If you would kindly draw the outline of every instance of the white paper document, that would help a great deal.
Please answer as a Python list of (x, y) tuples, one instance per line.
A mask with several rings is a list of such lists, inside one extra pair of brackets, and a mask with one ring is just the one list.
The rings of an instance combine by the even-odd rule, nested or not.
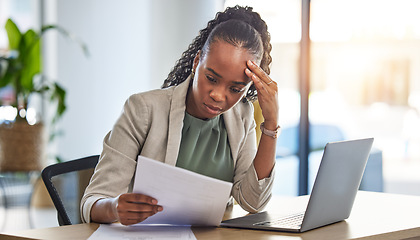
[(147, 195), (157, 199), (159, 205), (163, 206), (163, 211), (156, 214), (146, 219), (140, 224), (161, 224), (184, 225), (213, 226), (218, 226), (222, 220), (231, 191), (232, 183), (201, 175), (188, 170), (168, 165), (139, 155), (137, 166), (136, 174), (133, 188), (133, 192)]
[(190, 227), (170, 226), (159, 226), (141, 225), (125, 226), (121, 224), (101, 224), (99, 228), (90, 236), (88, 240), (112, 240), (116, 239), (139, 240), (168, 240), (173, 239), (192, 240), (196, 240), (196, 238), (192, 231)]

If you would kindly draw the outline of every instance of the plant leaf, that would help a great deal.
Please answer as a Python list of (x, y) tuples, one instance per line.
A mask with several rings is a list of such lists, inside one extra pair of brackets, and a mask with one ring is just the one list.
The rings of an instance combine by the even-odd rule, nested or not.
[(6, 86), (12, 82), (14, 75), (12, 74), (8, 71), (7, 71), (4, 76), (0, 78), (0, 88), (2, 88)]
[(57, 155), (55, 158), (56, 158), (57, 163), (61, 163), (65, 161), (61, 158), (61, 157)]
[(23, 89), (29, 92), (33, 91), (33, 79), (35, 75), (41, 73), (41, 62), (40, 39), (38, 34), (30, 28), (23, 36), (20, 46), (20, 53), (23, 64), (21, 79), (21, 84)]
[(5, 67), (5, 70), (2, 69), (3, 72), (1, 74), (3, 75), (0, 75), (0, 88), (2, 88), (10, 84), (13, 80), (13, 79), (16, 75), (16, 69), (15, 69), (17, 64), (15, 59), (7, 58), (1, 58), (0, 61), (2, 61), (7, 62), (1, 67)]
[(65, 111), (67, 107), (66, 106), (65, 100), (66, 96), (66, 92), (64, 88), (59, 85), (58, 83), (54, 83), (54, 85), (53, 92), (51, 96), (51, 100), (57, 100), (57, 106), (56, 115), (53, 120), (53, 122), (56, 122), (62, 115)]
[(6, 31), (8, 36), (9, 44), (9, 48), (15, 50), (19, 48), (20, 40), (21, 42), (22, 35), (19, 29), (15, 23), (10, 19), (8, 19), (5, 26)]

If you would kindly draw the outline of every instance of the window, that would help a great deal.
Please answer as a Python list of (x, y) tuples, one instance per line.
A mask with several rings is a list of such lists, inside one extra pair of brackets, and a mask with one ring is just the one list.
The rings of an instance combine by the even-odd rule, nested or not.
[(416, 11), (420, 6), (420, 2), (413, 0), (396, 1), (364, 0), (348, 1), (326, 0), (313, 0), (311, 8), (311, 38), (312, 42), (310, 116), (310, 122), (330, 123), (341, 127), (347, 138), (355, 138), (367, 136), (375, 136), (375, 148), (381, 149), (383, 157), (384, 191), (411, 194), (419, 194), (420, 178), (418, 172), (420, 164), (420, 87), (420, 16)]
[[(354, 1), (332, 0), (311, 0), (310, 25), (311, 50), (310, 77), (309, 114), (310, 125), (309, 188), (314, 180), (321, 155), (314, 145), (319, 141), (323, 145), (339, 131), (338, 138), (348, 139), (371, 137), (375, 138), (373, 153), (380, 152), (382, 166), (373, 166), (383, 176), (383, 191), (396, 193), (419, 194), (420, 176), (417, 172), (420, 166), (420, 99), (420, 15), (415, 12), (420, 6), (420, 2), (413, 0), (358, 0)], [(278, 1), (274, 0), (255, 1), (227, 0), (225, 6), (244, 5), (252, 6), (267, 23), (272, 37), (272, 58), (271, 77), (279, 83), (280, 119), (283, 130), (299, 124), (300, 98), (298, 85), (301, 21), (301, 1), (297, 0)], [(296, 159), (287, 163), (287, 150), (296, 151), (296, 142), (278, 144), (277, 152), (285, 155), (277, 160), (277, 168), (284, 167), (297, 172), (275, 183), (275, 188), (280, 188), (279, 194), (297, 195), (295, 179), (298, 169)], [(287, 138), (297, 138), (297, 129)], [(329, 128), (318, 131), (319, 126), (328, 126)]]
[[(36, 28), (40, 26), (40, 19), (38, 14), (40, 6), (38, 1), (28, 0), (12, 1), (14, 0), (0, 0), (0, 56), (7, 56), (8, 52), (8, 39), (7, 34), (5, 29), (5, 25), (8, 18), (12, 18), (13, 20), (18, 26), (22, 32), (23, 32), (30, 28)], [(0, 88), (0, 122), (6, 120), (14, 120), (17, 113), (16, 109), (8, 105), (12, 102), (14, 97), (14, 93), (11, 87)], [(0, 69), (2, 69), (3, 63), (1, 63)]]

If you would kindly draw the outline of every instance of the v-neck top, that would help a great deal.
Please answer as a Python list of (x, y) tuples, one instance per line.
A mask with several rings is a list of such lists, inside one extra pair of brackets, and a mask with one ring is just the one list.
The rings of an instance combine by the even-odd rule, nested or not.
[(183, 129), (182, 130), (182, 137), (177, 161), (176, 166), (204, 175), (233, 183), (234, 169), (234, 164), (228, 140), (227, 132), (224, 124), (223, 117), (220, 115), (212, 119), (204, 120), (195, 117), (185, 112)]

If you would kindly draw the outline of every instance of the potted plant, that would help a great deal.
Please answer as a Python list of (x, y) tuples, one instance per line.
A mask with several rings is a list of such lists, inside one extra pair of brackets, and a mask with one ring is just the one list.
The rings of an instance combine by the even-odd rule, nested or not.
[[(5, 26), (9, 42), (9, 48), (5, 55), (0, 57), (0, 88), (9, 87), (12, 91), (14, 96), (10, 105), (14, 107), (16, 114), (15, 120), (9, 121), (5, 121), (0, 124), (0, 171), (23, 171), (40, 170), (42, 167), (42, 161), (45, 157), (45, 151), (47, 139), (44, 129), (43, 121), (35, 121), (30, 118), (28, 106), (31, 100), (34, 95), (40, 95), (45, 98), (49, 98), (48, 103), (55, 104), (55, 114), (51, 120), (52, 127), (61, 116), (62, 116), (66, 109), (65, 99), (66, 93), (65, 89), (56, 82), (50, 81), (42, 74), (41, 38), (45, 32), (54, 29), (65, 36), (77, 40), (61, 27), (54, 25), (43, 26), (39, 32), (29, 28), (24, 34), (19, 29), (15, 23), (10, 19), (8, 19)], [(86, 55), (88, 50), (85, 45), (79, 42)]]

